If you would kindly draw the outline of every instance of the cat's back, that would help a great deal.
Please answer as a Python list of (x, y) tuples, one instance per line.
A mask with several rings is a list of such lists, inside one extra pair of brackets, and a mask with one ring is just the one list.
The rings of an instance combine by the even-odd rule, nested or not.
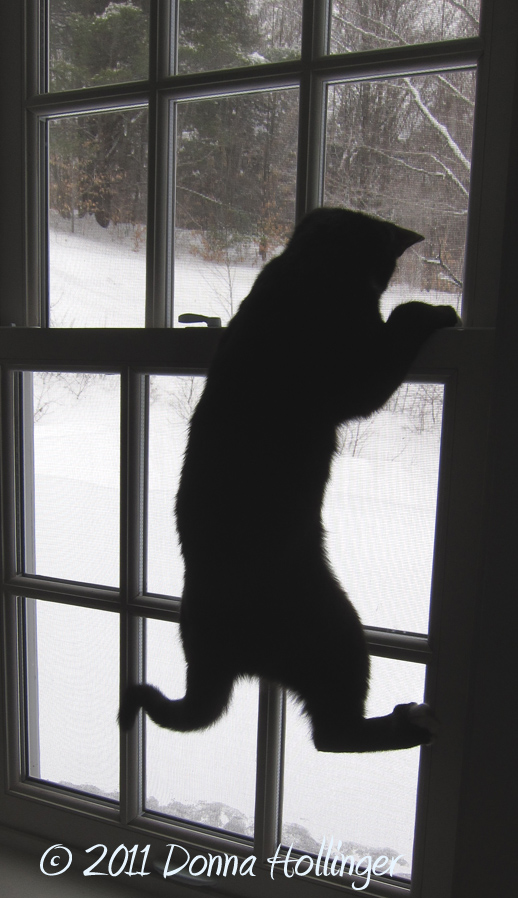
[[(208, 374), (205, 388), (192, 418), (176, 508), (180, 537), (206, 529), (207, 540), (219, 517), (225, 527), (236, 527), (234, 522), (240, 518), (243, 533), (275, 519), (278, 526), (298, 528), (300, 519), (317, 519), (335, 445), (335, 430), (339, 417), (347, 416), (348, 390), (352, 397), (373, 343), (373, 334), (381, 325), (375, 292), (370, 288), (365, 248), (359, 253), (357, 235), (347, 241), (351, 223), (356, 217), (341, 210), (318, 210), (301, 223), (285, 251), (266, 265), (224, 333)], [(340, 393), (340, 415), (336, 410), (336, 396)]]
[(263, 269), (252, 290), (226, 329), (208, 374), (205, 387), (191, 421), (187, 448), (176, 505), (178, 531), (185, 546), (191, 537), (216, 544), (220, 535), (232, 531), (239, 543), (256, 538), (265, 530), (294, 529), (302, 516), (318, 517), (322, 491), (328, 475), (329, 463), (334, 447), (334, 425), (314, 427), (316, 406), (308, 396), (303, 372), (306, 367), (303, 330), (288, 310), (303, 289), (303, 282), (294, 259), (283, 254)]

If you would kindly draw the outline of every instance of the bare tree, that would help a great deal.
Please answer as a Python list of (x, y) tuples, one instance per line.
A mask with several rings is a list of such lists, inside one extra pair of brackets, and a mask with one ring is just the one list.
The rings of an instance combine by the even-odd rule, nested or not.
[(341, 456), (347, 455), (353, 457), (359, 457), (364, 449), (368, 441), (374, 426), (376, 414), (369, 419), (365, 420), (359, 419), (354, 419), (345, 423), (339, 427), (337, 434), (337, 454)]

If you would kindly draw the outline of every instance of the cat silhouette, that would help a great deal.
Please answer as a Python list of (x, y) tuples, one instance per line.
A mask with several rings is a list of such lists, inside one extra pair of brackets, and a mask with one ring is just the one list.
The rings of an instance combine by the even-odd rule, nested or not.
[(121, 728), (130, 729), (141, 707), (159, 726), (185, 732), (211, 726), (228, 707), (235, 681), (242, 677), (261, 677), (292, 690), (309, 720), (316, 749), (329, 752), (360, 752), (402, 749), (431, 741), (435, 721), (425, 704), (399, 704), (386, 717), (364, 718), (369, 679), (369, 655), (360, 619), (327, 561), (321, 509), (335, 447), (337, 426), (349, 419), (368, 416), (381, 407), (401, 384), (421, 347), (435, 330), (460, 323), (454, 308), (411, 301), (396, 307), (385, 322), (380, 313), (380, 299), (403, 252), (423, 238), (419, 234), (358, 212), (323, 207), (308, 214), (296, 228), (285, 250), (264, 267), (221, 339), (192, 419), (176, 505), (177, 526), (186, 569), (179, 624), (188, 668), (185, 697), (171, 701), (150, 684), (131, 685), (125, 693), (119, 715)]

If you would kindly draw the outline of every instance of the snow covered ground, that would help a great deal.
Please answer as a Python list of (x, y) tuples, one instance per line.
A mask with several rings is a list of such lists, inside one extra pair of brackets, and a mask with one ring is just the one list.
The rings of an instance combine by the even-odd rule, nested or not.
[[(49, 235), (49, 287), (52, 327), (144, 327), (146, 278), (146, 252), (145, 233), (129, 226), (110, 226), (106, 229), (99, 227), (92, 216), (75, 220), (73, 233), (70, 223), (51, 212), (51, 227)], [(236, 310), (239, 303), (247, 294), (263, 263), (252, 243), (243, 250), (244, 264), (215, 264), (204, 259), (200, 252), (199, 239), (181, 231), (176, 234), (177, 243), (174, 280), (174, 320), (177, 325), (179, 315), (189, 311), (221, 317), (224, 325)], [(415, 292), (400, 287), (387, 291), (383, 301), (383, 311), (386, 315), (395, 304), (417, 298)], [(457, 296), (431, 291), (422, 296), (424, 300), (434, 304), (455, 303)]]
[[(384, 412), (365, 425), (354, 455), (351, 442), (336, 460), (325, 507), (331, 561), (366, 624), (422, 632), (427, 629), (439, 453), (440, 422), (410, 412), (419, 397), (415, 386), (397, 411)], [(118, 585), (119, 395), (117, 375), (77, 380), (64, 378), (36, 376), (34, 390), (39, 410), (35, 431), (36, 573), (114, 586)], [(118, 792), (118, 733), (115, 721), (118, 699), (118, 618), (108, 612), (38, 603), (38, 648), (41, 777), (95, 788), (107, 796)], [(290, 706), (287, 730), (284, 821), (305, 827), (307, 849), (324, 837), (361, 845), (374, 856), (403, 854), (399, 873), (410, 874), (418, 761), (418, 750), (367, 756), (317, 754), (297, 710)], [(254, 819), (257, 684), (245, 683), (238, 687), (229, 714), (207, 734), (175, 734), (148, 725), (147, 793), (150, 804), (222, 805)], [(142, 326), (144, 317), (145, 255), (142, 245), (132, 246), (132, 238), (90, 228), (82, 235), (78, 222), (74, 235), (62, 229), (50, 232), (50, 286), (53, 325), (73, 326)], [(185, 382), (177, 378), (153, 378), (150, 431), (148, 589), (177, 596), (181, 592), (182, 568), (174, 528), (173, 505), (185, 438)], [(225, 290), (231, 282), (236, 302), (245, 296), (259, 269), (253, 262), (230, 271), (184, 252), (177, 265), (176, 286), (180, 300), (176, 311), (198, 311), (225, 317)], [(369, 714), (388, 713), (397, 702), (422, 699), (424, 683), (422, 666), (374, 658)], [(172, 697), (183, 695), (183, 662), (175, 625), (150, 621), (147, 677)], [(413, 297), (394, 289), (387, 298), (387, 308)], [(426, 296), (427, 301), (448, 301), (448, 297)]]

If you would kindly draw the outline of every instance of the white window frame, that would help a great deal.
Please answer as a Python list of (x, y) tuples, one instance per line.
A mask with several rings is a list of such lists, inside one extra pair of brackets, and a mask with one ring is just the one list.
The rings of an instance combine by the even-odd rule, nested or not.
[[(344, 57), (321, 57), (325, 26), (322, 0), (305, 0), (302, 61), (208, 75), (167, 78), (166, 3), (152, 4), (158, 71), (150, 83), (130, 85), (117, 100), (130, 104), (150, 98), (151, 185), (146, 326), (160, 330), (125, 331), (51, 330), (45, 328), (39, 152), (40, 120), (52, 114), (110, 107), (114, 101), (111, 87), (56, 97), (38, 96), (35, 87), (39, 64), (35, 31), (38, 4), (28, 0), (25, 7), (10, 4), (5, 20), (3, 65), (9, 73), (21, 69), (23, 30), (28, 33), (27, 103), (15, 84), (8, 92), (7, 114), (14, 125), (2, 147), (0, 178), (12, 200), (13, 222), (1, 221), (5, 270), (0, 309), (0, 356), (2, 376), (2, 515), (3, 649), (0, 760), (4, 775), (0, 804), (0, 833), (13, 844), (37, 851), (62, 840), (79, 849), (101, 842), (112, 852), (119, 844), (151, 844), (157, 856), (167, 841), (249, 855), (250, 845), (139, 813), (138, 733), (121, 737), (121, 812), (104, 802), (27, 780), (24, 772), (25, 748), (21, 724), (26, 699), (18, 675), (19, 654), (24, 650), (21, 616), (12, 597), (21, 595), (105, 608), (121, 614), (121, 681), (138, 672), (139, 614), (174, 619), (172, 604), (142, 596), (138, 549), (141, 536), (135, 528), (141, 500), (142, 444), (135, 436), (143, 408), (139, 373), (203, 370), (220, 336), (213, 330), (172, 330), (167, 295), (166, 245), (168, 208), (153, 197), (167, 197), (167, 156), (163, 136), (166, 132), (169, 99), (300, 84), (301, 102), (297, 212), (319, 204), (323, 145), (317, 125), (322, 115), (323, 82), (400, 73), (435, 71), (451, 63), (477, 63), (478, 80), (465, 286), (465, 329), (436, 334), (417, 360), (410, 378), (446, 381), (446, 393), (430, 641), (367, 633), (373, 653), (418, 660), (430, 657), (427, 691), (443, 727), (435, 746), (422, 752), (411, 898), (473, 897), (474, 876), (466, 874), (480, 863), (469, 837), (477, 830), (465, 815), (477, 803), (466, 797), (470, 773), (482, 767), (468, 737), (483, 730), (483, 716), (469, 683), (491, 676), (487, 654), (480, 650), (480, 639), (495, 626), (481, 624), (478, 616), (488, 598), (487, 570), (498, 569), (498, 553), (487, 532), (502, 494), (487, 493), (489, 463), (497, 464), (503, 444), (504, 411), (494, 399), (495, 384), (504, 383), (505, 364), (493, 369), (495, 333), (498, 347), (510, 338), (505, 324), (513, 319), (511, 226), (516, 230), (516, 214), (506, 194), (517, 197), (512, 155), (517, 143), (514, 109), (518, 12), (503, 0), (482, 0), (481, 38)], [(123, 468), (128, 484), (121, 523), (122, 551), (120, 599), (107, 589), (74, 589), (19, 573), (17, 558), (15, 475), (19, 449), (10, 423), (17, 398), (15, 371), (46, 369), (119, 371), (122, 377)], [(277, 844), (274, 807), (280, 784), (279, 764), (282, 700), (278, 690), (261, 690), (259, 772), (255, 854), (260, 862), (271, 855)], [(279, 877), (272, 884), (266, 867), (255, 878), (224, 883), (234, 894), (290, 893), (290, 881)], [(299, 894), (318, 895), (321, 882), (298, 878), (295, 885)], [(502, 684), (495, 681), (495, 702), (503, 709)], [(408, 894), (407, 890), (387, 885), (379, 893)], [(155, 883), (141, 880), (136, 886), (154, 893)], [(483, 778), (486, 802), (490, 783)]]

